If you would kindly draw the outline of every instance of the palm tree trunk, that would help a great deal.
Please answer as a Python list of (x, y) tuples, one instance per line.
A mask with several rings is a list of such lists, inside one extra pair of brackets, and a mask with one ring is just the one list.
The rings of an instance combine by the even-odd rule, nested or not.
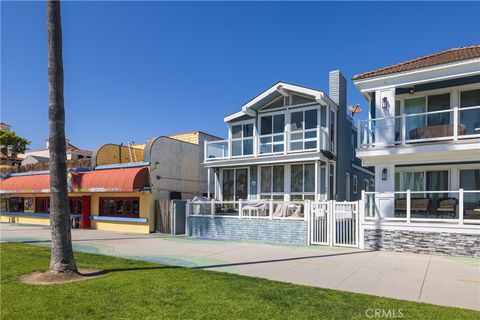
[(63, 92), (64, 86), (63, 69), (62, 46), (62, 37), (60, 7), (60, 1), (53, 1), (47, 0), (48, 56), (49, 113), (49, 148), (50, 162), (49, 166), (50, 172), (50, 214), (51, 236), (51, 256), (50, 269), (52, 273), (77, 272), (72, 247), (68, 201), (67, 178), (66, 155), (65, 122), (64, 97)]

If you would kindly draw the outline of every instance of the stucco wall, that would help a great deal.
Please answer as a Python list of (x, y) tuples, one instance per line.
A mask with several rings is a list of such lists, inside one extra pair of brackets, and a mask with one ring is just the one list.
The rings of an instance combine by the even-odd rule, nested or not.
[(364, 245), (365, 249), (383, 250), (389, 251), (422, 253), (431, 254), (452, 255), (467, 256), (480, 258), (480, 235), (476, 234), (455, 233), (445, 232), (425, 232), (405, 230), (389, 230), (371, 229), (364, 231)]
[(233, 240), (260, 241), (276, 243), (298, 244), (307, 245), (307, 222), (303, 220), (279, 220), (257, 219), (249, 219), (227, 218), (217, 217), (213, 219), (209, 217), (201, 217), (189, 216), (187, 219), (187, 235), (202, 238), (220, 239)]
[(184, 199), (190, 199), (199, 193), (199, 173), (200, 163), (198, 145), (189, 143), (166, 137), (157, 137), (147, 143), (145, 159), (150, 162), (150, 180), (153, 188), (152, 193), (153, 198), (157, 200), (169, 198), (170, 191), (181, 192)]

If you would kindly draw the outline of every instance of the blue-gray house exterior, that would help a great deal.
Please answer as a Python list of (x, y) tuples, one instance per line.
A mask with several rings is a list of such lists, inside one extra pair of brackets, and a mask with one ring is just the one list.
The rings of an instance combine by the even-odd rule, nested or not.
[(373, 191), (374, 185), (374, 174), (369, 168), (363, 168), (359, 159), (355, 157), (356, 138), (357, 134), (351, 116), (347, 112), (346, 93), (346, 80), (338, 70), (329, 73), (329, 94), (305, 87), (279, 82), (246, 103), (239, 112), (224, 118), (229, 127), (228, 140), (209, 142), (205, 145), (205, 165), (210, 172), (209, 196), (217, 200), (229, 201), (267, 199), (282, 201), (325, 200), (351, 201), (360, 199), (362, 190)]

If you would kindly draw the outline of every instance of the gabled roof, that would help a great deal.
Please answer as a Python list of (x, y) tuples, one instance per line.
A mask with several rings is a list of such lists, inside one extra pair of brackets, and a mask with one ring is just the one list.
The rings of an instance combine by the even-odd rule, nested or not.
[(24, 159), (26, 159), (30, 157), (35, 159), (41, 162), (47, 162), (51, 159), (48, 157), (46, 157), (34, 155), (29, 155)]
[(385, 67), (353, 76), (353, 80), (357, 80), (401, 72), (428, 67), (471, 59), (478, 58), (480, 57), (480, 45), (472, 45), (474, 46), (469, 46), (451, 49), (428, 55)]
[(227, 122), (243, 116), (245, 115), (254, 116), (256, 111), (260, 109), (263, 106), (283, 95), (290, 93), (297, 93), (311, 97), (315, 100), (323, 105), (336, 105), (327, 94), (322, 91), (287, 83), (285, 82), (279, 81), (243, 105), (240, 111), (228, 116), (223, 119)]

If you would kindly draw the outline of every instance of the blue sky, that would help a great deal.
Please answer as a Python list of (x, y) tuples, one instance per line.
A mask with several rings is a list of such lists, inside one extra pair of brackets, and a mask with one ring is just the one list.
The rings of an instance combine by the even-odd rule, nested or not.
[[(222, 136), (227, 135), (223, 117), (240, 109), (241, 105), (277, 81), (281, 80), (328, 91), (328, 70), (340, 69), (349, 81), (348, 103), (366, 104), (349, 80), (355, 74), (449, 48), (480, 43), (480, 2), (457, 3), (327, 2), (282, 3), (264, 2), (231, 3), (95, 2), (69, 2), (62, 5), (67, 136), (78, 147), (93, 149), (104, 143), (144, 142), (148, 137), (194, 130), (200, 130)], [(42, 147), (48, 135), (47, 114), (48, 103), (46, 21), (44, 2), (1, 2), (1, 120), (11, 124), (16, 132), (32, 141), (31, 149)]]

